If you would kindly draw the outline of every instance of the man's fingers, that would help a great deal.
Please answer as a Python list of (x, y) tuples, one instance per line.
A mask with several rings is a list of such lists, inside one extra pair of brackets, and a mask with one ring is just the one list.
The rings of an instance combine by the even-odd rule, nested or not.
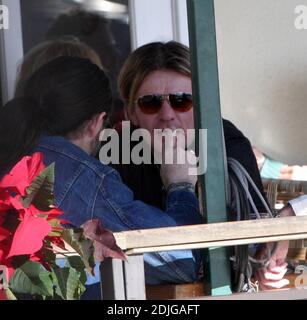
[(272, 282), (266, 281), (262, 282), (260, 288), (262, 290), (279, 289), (280, 289), (286, 286), (290, 283), (288, 279), (281, 279), (283, 280), (275, 281), (270, 281)]
[(279, 264), (275, 266), (271, 267), (270, 266), (266, 269), (270, 272), (271, 271), (273, 273), (280, 273), (284, 271), (284, 270), (287, 271), (287, 268), (288, 264), (286, 263), (282, 263), (284, 264)]
[(259, 283), (259, 289), (262, 290), (266, 290), (279, 289), (289, 285), (289, 280), (287, 279), (274, 280), (266, 279), (262, 271), (258, 270), (256, 277)]
[(278, 273), (282, 271), (287, 268), (288, 264), (284, 262), (284, 260), (282, 259), (278, 261), (274, 261), (276, 260), (270, 262), (266, 269), (269, 271), (271, 271), (275, 273)]
[(282, 268), (279, 272), (273, 273), (273, 272), (269, 270), (265, 270), (263, 271), (263, 275), (266, 280), (271, 280), (276, 281), (281, 280), (284, 276), (286, 274), (287, 270), (285, 267), (283, 270)]

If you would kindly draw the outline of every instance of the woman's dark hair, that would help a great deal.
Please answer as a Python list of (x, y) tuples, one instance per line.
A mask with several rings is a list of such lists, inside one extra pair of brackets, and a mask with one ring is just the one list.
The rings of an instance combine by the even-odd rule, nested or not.
[(13, 99), (0, 109), (0, 168), (12, 165), (33, 149), (42, 133), (52, 135), (67, 136), (78, 132), (82, 130), (84, 124), (94, 116), (102, 112), (111, 113), (112, 97), (108, 79), (104, 72), (96, 65), (86, 59), (74, 57), (59, 57), (44, 65), (35, 72), (28, 81), (25, 86), (25, 95), (21, 98)]

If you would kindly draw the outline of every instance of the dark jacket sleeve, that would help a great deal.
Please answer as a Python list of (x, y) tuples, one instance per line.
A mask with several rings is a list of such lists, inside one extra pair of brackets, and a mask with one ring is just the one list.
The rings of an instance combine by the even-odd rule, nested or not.
[[(255, 157), (252, 148), (250, 141), (245, 137), (241, 131), (236, 128), (234, 124), (227, 120), (223, 120), (224, 133), (225, 139), (226, 153), (227, 157), (233, 158), (240, 162), (247, 171), (253, 180), (266, 201), (266, 197), (264, 193), (262, 182)], [(266, 212), (266, 210), (256, 193), (251, 189), (251, 194), (257, 208), (261, 212)]]

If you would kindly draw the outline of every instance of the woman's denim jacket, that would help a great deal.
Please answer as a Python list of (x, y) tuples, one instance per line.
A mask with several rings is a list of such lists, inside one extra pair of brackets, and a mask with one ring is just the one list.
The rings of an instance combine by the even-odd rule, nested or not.
[[(131, 190), (123, 184), (119, 175), (114, 169), (101, 163), (95, 158), (90, 156), (78, 147), (62, 137), (54, 136), (43, 136), (40, 140), (39, 145), (35, 150), (43, 153), (45, 165), (55, 162), (55, 204), (65, 213), (62, 217), (74, 226), (80, 226), (88, 220), (95, 218), (100, 219), (104, 227), (115, 232), (129, 230), (197, 224), (201, 223), (198, 201), (195, 195), (191, 192), (183, 190), (174, 191), (168, 194), (166, 209), (165, 213), (156, 208), (134, 200)], [(146, 282), (150, 284), (167, 283), (171, 282), (176, 283), (190, 282), (196, 280), (200, 262), (200, 256), (198, 250), (179, 250), (169, 252), (149, 253), (144, 255)]]

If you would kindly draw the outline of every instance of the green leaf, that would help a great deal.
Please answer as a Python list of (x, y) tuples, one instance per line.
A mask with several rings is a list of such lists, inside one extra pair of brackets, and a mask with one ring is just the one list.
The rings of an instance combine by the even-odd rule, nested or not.
[(25, 208), (27, 208), (32, 204), (38, 209), (44, 211), (49, 211), (54, 204), (54, 195), (53, 191), (54, 181), (54, 169), (55, 165), (53, 163), (47, 167), (33, 180), (31, 184), (26, 190), (27, 195), (21, 200)]
[(63, 228), (59, 219), (52, 219), (48, 221), (52, 228), (52, 231), (47, 235), (50, 237), (60, 237), (62, 236)]
[(16, 269), (10, 281), (9, 286), (12, 291), (18, 293), (34, 295), (47, 296), (53, 296), (53, 285), (51, 277), (51, 273), (44, 269), (40, 263), (31, 261), (29, 261), (20, 267), (21, 268)]
[(48, 261), (48, 263), (51, 267), (55, 267), (56, 265), (56, 255), (52, 250), (48, 243), (43, 247), (42, 252), (42, 254), (44, 258), (45, 261)]
[(67, 256), (66, 266), (71, 267), (79, 271), (80, 273), (80, 281), (83, 283), (81, 284), (85, 284), (87, 280), (87, 276), (86, 275), (84, 262), (80, 256)]
[(75, 300), (80, 299), (80, 297), (85, 290), (85, 286), (81, 285), (80, 279), (81, 275), (80, 272), (73, 268), (69, 267), (64, 267), (66, 268), (59, 268), (55, 270), (54, 271), (56, 282), (55, 280), (56, 286), (56, 294), (63, 298), (65, 300)]
[(79, 228), (75, 229), (66, 229), (64, 230), (62, 235), (65, 242), (71, 246), (81, 257), (85, 265), (85, 266), (92, 275), (94, 275), (95, 260), (94, 259), (94, 250), (93, 241), (85, 238), (83, 234), (83, 230)]

